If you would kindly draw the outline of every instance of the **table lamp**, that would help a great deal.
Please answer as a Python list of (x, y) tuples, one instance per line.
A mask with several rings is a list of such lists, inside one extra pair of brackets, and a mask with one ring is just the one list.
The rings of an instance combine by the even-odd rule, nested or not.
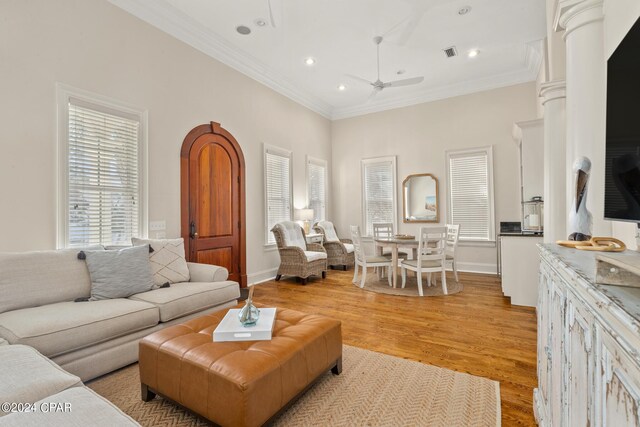
[(298, 220), (303, 221), (303, 226), (305, 233), (305, 234), (309, 234), (310, 230), (310, 223), (314, 218), (314, 213), (313, 209), (298, 209), (296, 211), (298, 219)]

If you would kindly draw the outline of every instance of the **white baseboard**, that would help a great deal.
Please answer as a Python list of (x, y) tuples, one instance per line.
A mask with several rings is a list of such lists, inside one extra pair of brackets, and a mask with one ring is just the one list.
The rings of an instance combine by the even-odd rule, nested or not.
[(278, 270), (277, 267), (270, 269), (264, 270), (257, 272), (251, 273), (247, 275), (247, 281), (249, 286), (257, 284), (274, 279)]
[(486, 274), (490, 274), (497, 275), (497, 265), (495, 264), (484, 263), (464, 262), (458, 262), (457, 265), (458, 271), (462, 272), (477, 273)]

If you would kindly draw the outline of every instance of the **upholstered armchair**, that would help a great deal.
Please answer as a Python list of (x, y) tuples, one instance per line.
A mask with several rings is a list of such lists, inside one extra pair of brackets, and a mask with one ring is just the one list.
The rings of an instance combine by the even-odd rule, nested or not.
[(314, 230), (323, 235), (323, 244), (328, 256), (328, 260), (327, 262), (329, 266), (342, 266), (345, 271), (347, 268), (354, 265), (354, 248), (352, 240), (348, 239), (339, 239), (332, 222), (326, 221), (320, 221), (314, 225)]
[(291, 221), (285, 221), (275, 225), (271, 230), (274, 234), (281, 261), (276, 278), (278, 282), (283, 275), (296, 276), (302, 280), (302, 284), (306, 284), (309, 276), (315, 275), (319, 275), (323, 278), (326, 278), (327, 262), (327, 254), (323, 246), (315, 243), (307, 243), (305, 233), (301, 226)]

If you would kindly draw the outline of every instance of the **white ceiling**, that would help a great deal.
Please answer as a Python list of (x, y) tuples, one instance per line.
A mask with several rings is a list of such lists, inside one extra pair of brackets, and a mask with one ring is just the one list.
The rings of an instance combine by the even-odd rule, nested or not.
[[(268, 0), (109, 0), (114, 4), (328, 118), (338, 119), (534, 80), (541, 62), (541, 40), (545, 35), (545, 2), (541, 0), (271, 0), (275, 28), (270, 24)], [(371, 87), (345, 76), (352, 73), (372, 81), (376, 79), (376, 51), (372, 38), (377, 35), (386, 35), (381, 47), (380, 76), (383, 81), (420, 76), (426, 77), (422, 83), (410, 87), (388, 88), (370, 100)], [(442, 49), (456, 45), (459, 56), (447, 59)], [(252, 29), (251, 35), (240, 35), (236, 30), (237, 25), (246, 25)], [(314, 66), (307, 66), (303, 61), (310, 56), (317, 60)], [(466, 53), (472, 49), (480, 49), (477, 57), (469, 58)], [(458, 10), (469, 5), (472, 11), (460, 16)], [(257, 18), (267, 22), (263, 28), (255, 24)], [(336, 88), (341, 84), (348, 86), (344, 92)], [(396, 74), (400, 69), (407, 70), (401, 75)]]

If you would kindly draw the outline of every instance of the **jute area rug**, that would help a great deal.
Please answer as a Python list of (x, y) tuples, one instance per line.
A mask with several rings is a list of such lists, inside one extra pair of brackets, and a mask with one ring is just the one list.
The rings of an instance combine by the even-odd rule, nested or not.
[[(475, 426), (497, 426), (501, 423), (499, 382), (345, 345), (343, 349), (343, 372), (339, 377), (327, 372), (312, 388), (275, 421), (275, 426)], [(138, 365), (135, 364), (90, 382), (88, 386), (112, 402), (138, 422), (144, 426), (206, 426), (206, 422), (173, 404), (158, 397), (147, 403), (140, 400)]]
[[(407, 282), (404, 289), (401, 286), (401, 276), (398, 274), (397, 288), (389, 287), (386, 276), (380, 280), (371, 267), (367, 275), (365, 283), (364, 290), (383, 294), (415, 297), (419, 297), (416, 277), (414, 272), (407, 271)], [(440, 274), (432, 273), (432, 278), (431, 287), (427, 286), (427, 277), (424, 273), (422, 282), (423, 288), (423, 293), (425, 297), (440, 296), (444, 295)], [(447, 274), (447, 295), (457, 294), (463, 290), (463, 285), (456, 282), (453, 274)], [(358, 281), (354, 286), (360, 287), (361, 274), (359, 274)]]

